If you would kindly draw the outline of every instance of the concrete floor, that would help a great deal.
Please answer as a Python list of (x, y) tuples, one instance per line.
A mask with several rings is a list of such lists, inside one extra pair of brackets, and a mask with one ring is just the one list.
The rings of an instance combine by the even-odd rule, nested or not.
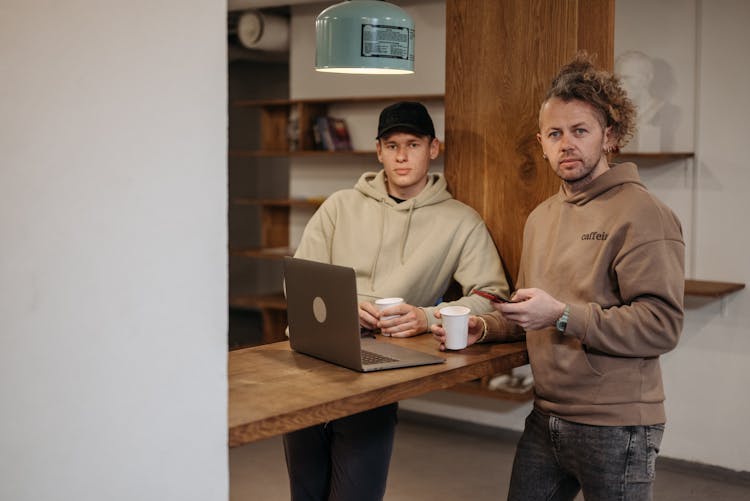
[[(483, 429), (471, 432), (465, 424), (449, 423), (420, 415), (401, 413), (390, 470), (385, 501), (452, 501), (456, 500), (489, 501), (502, 500), (506, 497), (517, 433)], [(750, 499), (750, 475), (661, 458), (657, 465), (654, 499), (658, 501), (745, 501)], [(274, 438), (230, 450), (230, 501), (281, 501), (290, 499), (281, 439)]]

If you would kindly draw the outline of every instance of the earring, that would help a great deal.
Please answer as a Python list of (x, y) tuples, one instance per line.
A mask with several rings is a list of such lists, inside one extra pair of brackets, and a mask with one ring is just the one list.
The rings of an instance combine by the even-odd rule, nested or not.
[(548, 159), (547, 155), (543, 153), (542, 157), (544, 157), (542, 158), (546, 160)]

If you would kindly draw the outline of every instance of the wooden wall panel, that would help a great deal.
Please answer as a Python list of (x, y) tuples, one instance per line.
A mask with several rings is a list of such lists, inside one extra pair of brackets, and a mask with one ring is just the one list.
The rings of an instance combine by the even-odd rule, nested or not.
[(614, 28), (615, 6), (614, 0), (578, 0), (578, 27), (578, 47), (596, 55), (597, 65), (605, 69), (612, 71), (614, 67)]
[(523, 226), (530, 211), (559, 188), (559, 181), (542, 157), (542, 151), (536, 140), (538, 110), (549, 83), (560, 68), (579, 48), (608, 55), (609, 68), (613, 57), (613, 32), (614, 0), (448, 0), (446, 15), (446, 87), (445, 98), (446, 142), (445, 175), (454, 196), (475, 208), (485, 218), (511, 279), (515, 282), (520, 257)]

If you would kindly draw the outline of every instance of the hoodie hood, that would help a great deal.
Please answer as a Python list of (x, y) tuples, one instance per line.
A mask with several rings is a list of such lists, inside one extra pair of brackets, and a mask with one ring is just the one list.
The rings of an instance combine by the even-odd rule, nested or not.
[(400, 204), (389, 197), (387, 189), (387, 183), (384, 170), (377, 172), (366, 172), (359, 179), (355, 186), (355, 189), (368, 197), (395, 208), (397, 210), (410, 210), (439, 203), (452, 198), (450, 194), (447, 190), (447, 184), (442, 174), (436, 173), (427, 174), (427, 184), (423, 190), (415, 197)]
[(578, 205), (583, 205), (596, 198), (603, 193), (615, 187), (628, 183), (633, 183), (645, 188), (639, 177), (636, 164), (628, 162), (626, 163), (610, 165), (610, 169), (605, 172), (595, 179), (580, 192), (573, 195), (567, 198), (561, 185), (560, 192), (566, 203)]

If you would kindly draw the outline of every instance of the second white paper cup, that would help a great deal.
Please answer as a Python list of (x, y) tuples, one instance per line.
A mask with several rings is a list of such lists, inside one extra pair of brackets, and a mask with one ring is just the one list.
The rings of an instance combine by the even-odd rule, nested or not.
[[(395, 297), (385, 298), (377, 299), (375, 302), (376, 307), (381, 311), (392, 306), (398, 305), (404, 302), (403, 298)], [(391, 315), (389, 316), (381, 317), (380, 320), (387, 320), (398, 317), (400, 315)]]
[(440, 309), (443, 326), (446, 332), (445, 347), (450, 350), (459, 350), (467, 347), (468, 341), (468, 321), (470, 312), (469, 308), (462, 306), (451, 306)]

